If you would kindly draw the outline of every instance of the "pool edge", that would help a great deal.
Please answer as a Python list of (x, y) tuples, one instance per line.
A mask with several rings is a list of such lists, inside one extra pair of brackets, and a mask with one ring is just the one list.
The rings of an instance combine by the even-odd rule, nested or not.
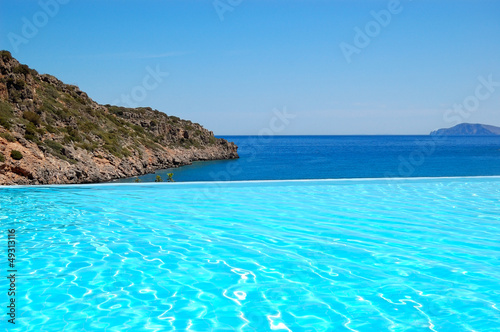
[(212, 185), (251, 184), (270, 184), (275, 183), (279, 184), (294, 183), (300, 183), (300, 184), (316, 182), (326, 183), (329, 182), (338, 184), (345, 182), (350, 184), (360, 182), (376, 183), (374, 182), (394, 183), (406, 181), (411, 182), (450, 180), (464, 180), (469, 179), (473, 180), (490, 179), (495, 179), (500, 180), (500, 174), (493, 176), (468, 176), (446, 177), (406, 177), (384, 178), (344, 178), (322, 179), (296, 179), (274, 180), (246, 180), (224, 181), (203, 181), (169, 182), (149, 182), (129, 183), (113, 182), (97, 183), (75, 184), (57, 184), (35, 185), (4, 185), (0, 186), (0, 190), (3, 188), (46, 188), (50, 187), (65, 188), (73, 187), (118, 186), (175, 186)]

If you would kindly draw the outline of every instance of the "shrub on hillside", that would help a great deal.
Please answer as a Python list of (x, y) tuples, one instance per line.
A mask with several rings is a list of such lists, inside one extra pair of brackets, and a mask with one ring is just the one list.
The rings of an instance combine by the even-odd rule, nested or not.
[(13, 69), (13, 72), (17, 74), (22, 74), (26, 75), (30, 73), (30, 69), (27, 65), (23, 64), (22, 64), (20, 65), (19, 65)]
[(20, 160), (24, 157), (23, 156), (21, 152), (16, 150), (12, 150), (10, 155), (12, 159), (16, 160)]
[(23, 118), (29, 121), (35, 125), (38, 126), (41, 124), (41, 117), (37, 113), (30, 111), (25, 111), (23, 114)]
[(12, 59), (12, 56), (10, 52), (5, 50), (1, 50), (3, 51), (0, 51), (0, 57), (1, 57), (6, 60), (8, 60)]
[(10, 129), (11, 127), (9, 120), (4, 117), (0, 115), (0, 126), (4, 127), (6, 129)]
[(14, 117), (13, 116), (12, 108), (8, 103), (0, 101), (0, 126), (5, 127), (3, 128), (10, 129), (11, 127), (10, 122), (10, 118)]
[(38, 142), (39, 136), (39, 135), (43, 135), (45, 131), (44, 130), (43, 128), (36, 128), (36, 126), (31, 122), (29, 122), (26, 127), (24, 137), (28, 140), (35, 142)]
[(5, 139), (10, 142), (14, 142), (16, 141), (15, 137), (13, 137), (10, 133), (6, 132), (5, 133), (1, 133), (0, 136), (1, 137)]

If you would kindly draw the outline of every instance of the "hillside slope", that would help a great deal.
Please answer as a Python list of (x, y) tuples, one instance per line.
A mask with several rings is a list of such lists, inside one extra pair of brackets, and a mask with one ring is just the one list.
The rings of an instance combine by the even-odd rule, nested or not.
[(238, 158), (236, 145), (223, 139), (215, 138), (212, 132), (195, 123), (148, 108), (128, 108), (97, 104), (76, 86), (65, 84), (51, 75), (41, 75), (27, 66), (21, 64), (6, 51), (0, 51), (0, 184), (51, 184), (100, 182), (150, 173), (160, 169), (185, 165), (194, 161)]

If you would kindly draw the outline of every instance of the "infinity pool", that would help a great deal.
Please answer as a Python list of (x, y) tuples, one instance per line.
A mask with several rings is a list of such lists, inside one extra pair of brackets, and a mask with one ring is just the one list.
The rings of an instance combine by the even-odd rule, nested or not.
[[(0, 188), (2, 271), (7, 268), (7, 229), (17, 230), (17, 309), (16, 326), (18, 331), (272, 331), (500, 331), (500, 178), (454, 178), (448, 179), (305, 181), (95, 185)], [(8, 281), (3, 277), (0, 283), (3, 313), (0, 325), (16, 331), (7, 321)]]

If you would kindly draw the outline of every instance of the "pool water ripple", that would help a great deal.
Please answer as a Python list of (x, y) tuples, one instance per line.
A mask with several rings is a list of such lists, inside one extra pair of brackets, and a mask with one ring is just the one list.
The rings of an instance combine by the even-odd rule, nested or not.
[[(18, 327), (19, 331), (223, 331), (499, 331), (500, 320), (500, 178), (457, 178), (385, 181), (335, 181), (173, 184), (101, 185), (0, 188), (0, 215), (3, 242), (7, 228), (16, 228), (19, 242)], [(2, 279), (0, 287), (5, 288), (7, 283)]]

